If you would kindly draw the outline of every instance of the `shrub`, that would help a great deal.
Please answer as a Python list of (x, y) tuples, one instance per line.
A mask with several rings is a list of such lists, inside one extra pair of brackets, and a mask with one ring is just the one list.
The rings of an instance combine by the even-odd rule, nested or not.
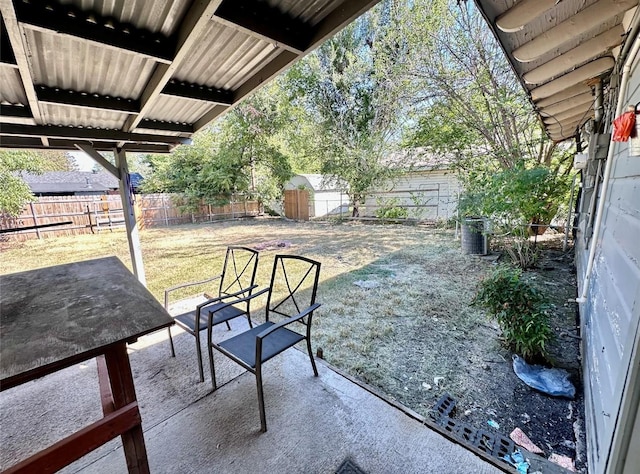
[(405, 208), (399, 205), (399, 201), (396, 199), (391, 199), (376, 209), (375, 213), (377, 218), (382, 219), (403, 219), (408, 217), (408, 210)]
[(496, 319), (502, 331), (505, 341), (509, 348), (529, 361), (534, 361), (547, 358), (547, 343), (552, 340), (553, 334), (546, 311), (547, 305), (546, 298), (529, 282), (522, 278), (521, 270), (507, 266), (499, 266), (487, 278), (482, 281), (473, 302), (488, 311), (492, 317)]
[(507, 246), (505, 250), (511, 259), (512, 263), (522, 269), (533, 268), (537, 263), (540, 255), (535, 243), (527, 239), (516, 239), (511, 246)]

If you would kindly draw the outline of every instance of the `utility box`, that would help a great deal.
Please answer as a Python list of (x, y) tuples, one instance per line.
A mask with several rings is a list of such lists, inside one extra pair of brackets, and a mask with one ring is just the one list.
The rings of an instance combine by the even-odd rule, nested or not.
[(463, 219), (461, 230), (461, 240), (462, 250), (464, 254), (479, 255), (487, 255), (489, 251), (488, 234), (490, 230), (489, 221), (487, 218), (481, 217), (468, 217)]

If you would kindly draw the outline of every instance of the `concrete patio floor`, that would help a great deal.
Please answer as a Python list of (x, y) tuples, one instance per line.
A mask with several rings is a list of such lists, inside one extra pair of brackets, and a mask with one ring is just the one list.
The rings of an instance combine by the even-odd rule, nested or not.
[[(177, 357), (171, 358), (165, 331), (147, 336), (130, 346), (130, 358), (135, 380), (151, 473), (333, 473), (347, 457), (367, 473), (490, 473), (502, 471), (479, 456), (442, 436), (413, 417), (340, 374), (322, 362), (318, 363), (319, 377), (314, 378), (306, 352), (289, 350), (265, 364), (264, 385), (268, 431), (261, 434), (254, 375), (216, 353), (216, 374), (221, 387), (212, 393), (205, 352), (205, 383), (198, 382), (194, 338), (174, 329)], [(95, 362), (92, 360), (0, 394), (0, 469), (5, 469), (18, 461), (101, 417)], [(116, 439), (64, 469), (65, 473), (114, 473), (127, 472), (120, 441)], [(226, 338), (247, 326), (245, 320), (232, 321), (232, 333), (221, 327), (216, 328), (216, 337)]]

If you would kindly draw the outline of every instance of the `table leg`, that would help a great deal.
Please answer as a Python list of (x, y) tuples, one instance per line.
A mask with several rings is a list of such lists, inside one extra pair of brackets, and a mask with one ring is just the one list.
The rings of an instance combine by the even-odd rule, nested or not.
[[(111, 390), (113, 406), (116, 410), (136, 401), (136, 397), (132, 373), (125, 343), (114, 346), (105, 353), (105, 359)], [(121, 435), (126, 460), (129, 473), (148, 474), (149, 470), (148, 462), (143, 435), (142, 426), (138, 424)]]

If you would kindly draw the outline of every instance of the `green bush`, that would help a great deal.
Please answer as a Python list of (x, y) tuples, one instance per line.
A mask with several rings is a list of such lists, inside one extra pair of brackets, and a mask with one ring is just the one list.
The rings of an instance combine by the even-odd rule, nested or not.
[(491, 217), (495, 223), (518, 235), (525, 237), (532, 228), (527, 227), (533, 224), (549, 224), (556, 213), (559, 205), (565, 199), (568, 189), (568, 181), (566, 177), (559, 176), (549, 169), (543, 166), (528, 168), (521, 165), (516, 167), (495, 173), (470, 173), (465, 191), (461, 196), (459, 204), (461, 215), (466, 216), (479, 215)]
[(501, 329), (507, 346), (527, 360), (534, 362), (538, 360), (547, 358), (547, 343), (553, 339), (553, 333), (549, 323), (549, 317), (546, 311), (548, 305), (545, 297), (529, 282), (522, 278), (521, 270), (507, 266), (500, 266), (481, 282), (473, 303), (487, 310), (498, 323)]
[(399, 200), (395, 199), (391, 199), (381, 205), (379, 201), (378, 203), (379, 207), (375, 210), (376, 217), (380, 219), (403, 219), (408, 217), (408, 210), (405, 208), (399, 205)]

